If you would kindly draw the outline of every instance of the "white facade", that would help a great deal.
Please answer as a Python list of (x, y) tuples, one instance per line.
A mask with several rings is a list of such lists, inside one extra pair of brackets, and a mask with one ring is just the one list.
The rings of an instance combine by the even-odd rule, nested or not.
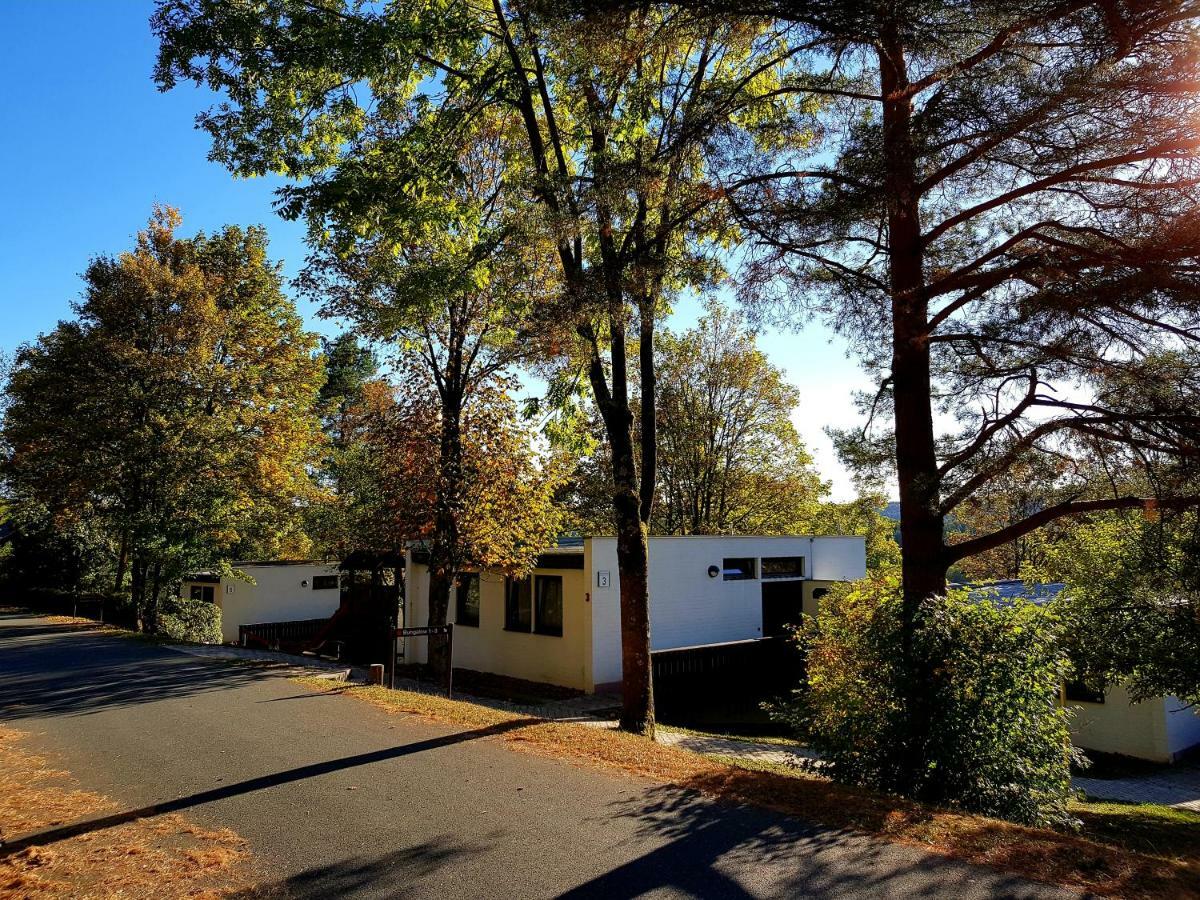
[(218, 582), (196, 578), (184, 579), (181, 595), (184, 599), (191, 597), (194, 589), (212, 588), (213, 600), (222, 610), (222, 639), (228, 643), (237, 643), (241, 625), (304, 620), (330, 617), (339, 608), (338, 570), (335, 566), (321, 562), (247, 562), (233, 564), (233, 568), (251, 580), (225, 576)]
[[(865, 576), (865, 542), (859, 537), (656, 536), (649, 539), (651, 645), (654, 651), (764, 637), (764, 610), (776, 595), (799, 611), (815, 613), (817, 592), (836, 581), (851, 581)], [(592, 691), (616, 687), (621, 679), (619, 584), (615, 537), (586, 538), (580, 548), (562, 549), (544, 555), (533, 575), (562, 579), (562, 636), (505, 629), (506, 578), (498, 573), (483, 572), (480, 577), (479, 624), (455, 627), (455, 666)], [(423, 625), (428, 621), (428, 569), (409, 558), (406, 588), (406, 624)], [(414, 638), (405, 647), (407, 660), (425, 661), (426, 638)], [(727, 561), (751, 560), (749, 578), (725, 571)], [(793, 567), (787, 575), (763, 572), (766, 567)], [(451, 598), (450, 621), (455, 621), (455, 597)]]

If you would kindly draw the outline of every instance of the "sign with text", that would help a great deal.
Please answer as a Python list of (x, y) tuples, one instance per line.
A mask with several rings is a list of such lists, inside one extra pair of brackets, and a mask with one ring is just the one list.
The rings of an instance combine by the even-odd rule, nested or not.
[(408, 637), (429, 636), (450, 635), (452, 626), (450, 624), (443, 626), (426, 626), (402, 628), (396, 629), (395, 633), (397, 637)]

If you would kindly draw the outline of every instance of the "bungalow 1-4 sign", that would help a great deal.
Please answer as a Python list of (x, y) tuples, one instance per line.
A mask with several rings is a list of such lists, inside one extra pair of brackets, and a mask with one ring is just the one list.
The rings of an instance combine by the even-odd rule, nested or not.
[(447, 662), (446, 685), (448, 698), (452, 698), (453, 672), (453, 623), (440, 626), (419, 626), (400, 628), (395, 628), (393, 636), (392, 669), (391, 686), (394, 690), (395, 663), (396, 655), (395, 640), (411, 637), (430, 637), (445, 636), (447, 647)]

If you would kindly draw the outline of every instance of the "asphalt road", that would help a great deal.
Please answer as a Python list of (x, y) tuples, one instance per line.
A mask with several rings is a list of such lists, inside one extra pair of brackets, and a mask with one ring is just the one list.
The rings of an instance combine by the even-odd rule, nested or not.
[(197, 658), (130, 640), (55, 626), (35, 617), (0, 616), (0, 722), (33, 733), (37, 748), (52, 752), (86, 786), (124, 803), (127, 812), (79, 826), (95, 830), (152, 807), (181, 812), (201, 823), (227, 825), (248, 839), (265, 873), (299, 897), (729, 897), (1045, 897), (1061, 895), (987, 870), (761, 811), (715, 804), (693, 793), (510, 750), (484, 730), (458, 730), (389, 714), (345, 697), (310, 692), (281, 676)]

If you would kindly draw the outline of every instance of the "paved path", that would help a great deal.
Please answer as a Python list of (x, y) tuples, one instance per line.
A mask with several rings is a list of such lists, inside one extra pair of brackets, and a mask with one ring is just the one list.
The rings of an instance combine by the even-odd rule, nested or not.
[(1162, 770), (1153, 774), (1126, 778), (1104, 779), (1080, 777), (1073, 779), (1073, 784), (1092, 798), (1133, 803), (1155, 803), (1200, 812), (1200, 767), (1193, 765), (1181, 765), (1176, 768)]
[(84, 785), (125, 803), (128, 817), (151, 808), (180, 811), (199, 822), (230, 825), (248, 839), (270, 877), (296, 897), (731, 897), (1049, 897), (1063, 894), (972, 866), (749, 808), (723, 806), (682, 790), (510, 750), (483, 729), (461, 730), (390, 714), (345, 697), (308, 691), (270, 670), (209, 661), (126, 639), (9, 615), (0, 617), (0, 722), (31, 733), (38, 748), (53, 753)]

